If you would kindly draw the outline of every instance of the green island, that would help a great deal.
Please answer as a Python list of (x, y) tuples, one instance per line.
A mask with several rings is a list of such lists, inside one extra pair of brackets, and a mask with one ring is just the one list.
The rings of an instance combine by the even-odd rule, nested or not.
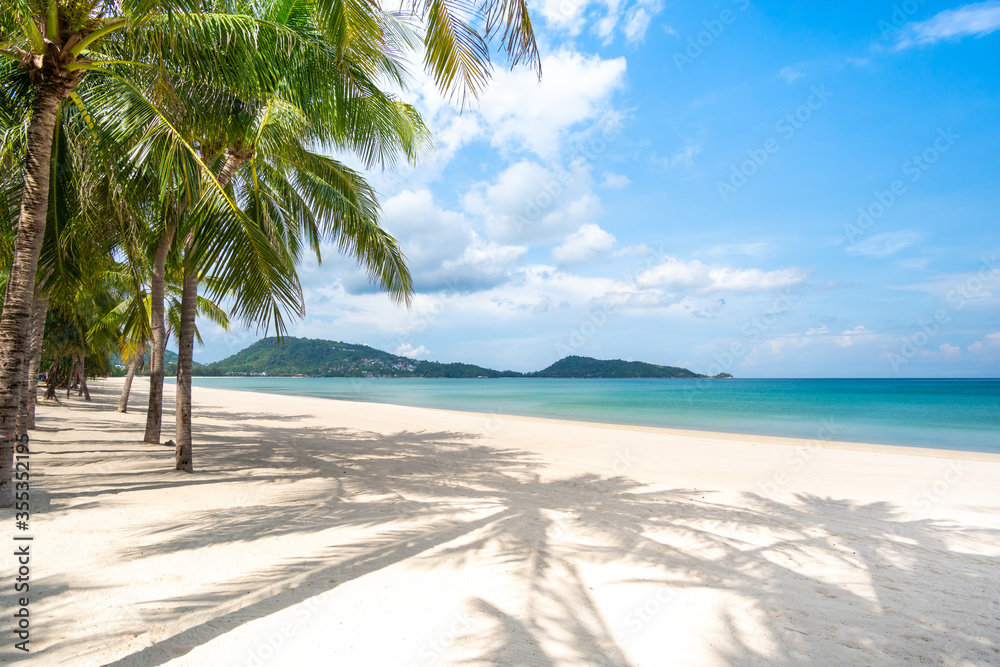
[[(500, 371), (466, 363), (444, 363), (420, 360), (394, 354), (368, 346), (328, 340), (290, 337), (267, 337), (231, 356), (210, 364), (194, 364), (193, 375), (199, 376), (359, 377), (470, 378), (679, 378), (695, 379), (708, 377), (680, 367), (662, 366), (643, 362), (616, 360), (603, 360), (579, 356), (568, 356), (537, 372)], [(167, 375), (175, 374), (176, 355), (167, 351)], [(716, 379), (732, 378), (728, 373), (712, 376)]]

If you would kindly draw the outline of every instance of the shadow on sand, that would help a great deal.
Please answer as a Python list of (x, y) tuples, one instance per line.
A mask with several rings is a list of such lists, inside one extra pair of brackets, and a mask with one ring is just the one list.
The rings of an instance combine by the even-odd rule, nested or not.
[[(297, 496), (281, 510), (267, 498), (247, 495), (236, 505), (149, 526), (140, 549), (122, 555), (137, 560), (204, 547), (351, 526), (382, 528), (364, 543), (340, 545), (319, 556), (293, 559), (191, 594), (156, 601), (136, 610), (135, 632), (175, 618), (185, 609), (207, 610), (210, 619), (109, 664), (117, 666), (162, 664), (250, 620), (267, 616), (346, 582), (422, 554), (429, 568), (476, 560), (488, 550), (525, 572), (524, 588), (536, 602), (527, 614), (510, 615), (484, 599), (469, 599), (467, 614), (478, 617), (463, 641), (479, 657), (468, 664), (547, 665), (558, 661), (539, 647), (543, 640), (559, 643), (577, 664), (627, 665), (623, 647), (630, 639), (617, 634), (601, 613), (579, 571), (581, 564), (623, 564), (643, 573), (636, 583), (661, 584), (672, 591), (721, 589), (749, 601), (771, 642), (766, 656), (743, 639), (745, 627), (728, 615), (729, 642), (716, 647), (719, 664), (953, 664), (1000, 664), (1000, 565), (957, 545), (1000, 541), (997, 531), (974, 531), (932, 520), (913, 520), (886, 503), (859, 504), (843, 499), (802, 495), (786, 504), (748, 493), (739, 507), (716, 501), (711, 491), (686, 489), (652, 492), (629, 478), (584, 474), (548, 482), (539, 480), (531, 454), (483, 446), (477, 434), (454, 432), (400, 432), (389, 437), (340, 429), (297, 426), (295, 417), (281, 420), (281, 440), (253, 424), (271, 415), (196, 412), (197, 468), (237, 475), (265, 470), (253, 480), (324, 480), (323, 492)], [(159, 483), (130, 482), (127, 475), (79, 479), (67, 468), (49, 494), (52, 507), (86, 494), (97, 504), (117, 494), (167, 486), (182, 494), (187, 486), (232, 482), (181, 474)], [(860, 595), (795, 565), (818, 559), (842, 563), (868, 581), (873, 595)], [(110, 420), (97, 425), (105, 437), (129, 444), (113, 455), (148, 454), (135, 429)], [(973, 594), (958, 598), (952, 590), (923, 585), (943, 574)], [(69, 447), (53, 456), (84, 450), (95, 458), (113, 454), (96, 447)], [(233, 435), (223, 422), (240, 423), (242, 435)], [(468, 505), (489, 509), (470, 518)], [(85, 485), (97, 489), (83, 495), (73, 489)], [(279, 511), (288, 512), (288, 521), (274, 521)], [(837, 620), (818, 623), (815, 613)], [(669, 647), (664, 647), (664, 664), (670, 663)]]

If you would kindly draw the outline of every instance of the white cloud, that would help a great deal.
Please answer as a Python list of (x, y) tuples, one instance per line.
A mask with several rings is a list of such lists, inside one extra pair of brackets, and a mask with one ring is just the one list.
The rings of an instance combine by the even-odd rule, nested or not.
[(953, 307), (962, 308), (967, 305), (992, 306), (1000, 303), (1000, 290), (998, 286), (1000, 275), (1000, 268), (984, 265), (979, 271), (957, 274), (939, 274), (921, 282), (896, 287), (896, 289), (925, 293), (944, 299)]
[(587, 123), (595, 129), (606, 129), (609, 120), (619, 120), (611, 105), (611, 95), (624, 86), (627, 63), (624, 57), (609, 59), (564, 48), (541, 59), (544, 75), (540, 81), (534, 70), (522, 66), (511, 70), (497, 68), (476, 104), (463, 110), (440, 92), (432, 78), (421, 69), (414, 70), (409, 91), (404, 94), (404, 99), (416, 106), (435, 137), (436, 151), (422, 159), (418, 169), (406, 168), (398, 170), (405, 179), (433, 180), (460, 149), (473, 141), (484, 140), (507, 152), (531, 151), (545, 158), (557, 157), (568, 133), (579, 129), (578, 125)]
[(967, 347), (968, 351), (976, 353), (980, 352), (987, 347), (995, 347), (1000, 346), (1000, 332), (996, 332), (985, 336), (982, 341), (977, 341)]
[(645, 39), (645, 35), (653, 15), (644, 7), (639, 7), (633, 7), (630, 11), (623, 30), (626, 41), (630, 44), (636, 44), (641, 42)]
[(779, 72), (779, 76), (785, 80), (789, 84), (800, 78), (804, 77), (804, 73), (790, 66), (786, 66)]
[(589, 166), (582, 161), (571, 164), (569, 168), (552, 170), (530, 161), (521, 161), (505, 169), (494, 182), (477, 184), (464, 196), (463, 203), (466, 213), (483, 217), (488, 237), (503, 242), (551, 242), (595, 219), (602, 211), (599, 199), (593, 194)]
[(959, 347), (946, 343), (939, 346), (939, 349), (945, 358), (959, 358), (961, 355), (961, 348)]
[(396, 347), (393, 351), (394, 354), (405, 357), (416, 358), (423, 356), (428, 356), (431, 352), (425, 346), (421, 345), (415, 348), (411, 344), (407, 343)]
[(693, 160), (694, 156), (701, 152), (701, 144), (693, 144), (681, 147), (678, 151), (671, 156), (667, 157), (660, 157), (655, 153), (650, 157), (654, 163), (664, 167), (670, 168), (685, 167), (691, 169), (694, 165)]
[(473, 231), (471, 242), (457, 259), (444, 261), (442, 265), (445, 274), (461, 283), (473, 284), (486, 282), (492, 284), (500, 280), (511, 269), (513, 264), (528, 251), (528, 246), (518, 246), (502, 245), (492, 241), (486, 241)]
[(913, 231), (902, 230), (877, 234), (847, 248), (846, 251), (853, 254), (859, 254), (874, 257), (886, 257), (915, 244), (922, 239), (922, 235)]
[(851, 329), (843, 331), (841, 335), (834, 338), (840, 347), (851, 347), (860, 340), (873, 337), (875, 333), (869, 330), (863, 325), (859, 325)]
[(574, 35), (579, 34), (585, 23), (584, 15), (588, 4), (588, 0), (541, 0), (539, 13), (550, 27)]
[(631, 184), (631, 180), (627, 176), (618, 174), (611, 172), (604, 172), (601, 186), (610, 189), (622, 189)]
[(917, 45), (933, 44), (945, 40), (956, 40), (969, 36), (982, 37), (1000, 29), (1000, 0), (990, 0), (986, 2), (968, 4), (951, 10), (944, 11), (925, 21), (911, 24), (900, 37), (895, 48), (901, 49)]
[(678, 289), (691, 289), (700, 294), (723, 292), (748, 293), (782, 289), (799, 284), (808, 278), (808, 272), (800, 268), (794, 268), (771, 271), (765, 271), (758, 269), (737, 269), (732, 267), (707, 265), (697, 260), (687, 262), (668, 257), (664, 263), (640, 274), (636, 283), (641, 287), (662, 287)]
[[(652, 19), (663, 9), (660, 0), (639, 0), (630, 6), (621, 0), (538, 0), (538, 7), (532, 7), (533, 15), (541, 16), (549, 28), (572, 37), (580, 34), (586, 26), (589, 19), (593, 21), (591, 32), (596, 35), (607, 45), (613, 41), (619, 17), (624, 17), (621, 31), (627, 42), (633, 45), (642, 42)], [(669, 26), (664, 29), (672, 34), (672, 30)]]
[[(511, 246), (485, 240), (474, 228), (475, 221), (463, 214), (438, 208), (428, 190), (404, 191), (386, 200), (383, 206), (383, 225), (399, 242), (414, 278), (416, 289), (423, 291), (433, 291), (446, 288), (456, 290), (481, 289), (503, 282), (511, 269), (527, 251), (527, 246)], [(343, 276), (345, 287), (350, 291), (371, 289), (358, 272)]]
[(551, 254), (554, 260), (561, 264), (585, 263), (594, 260), (599, 253), (608, 251), (612, 249), (616, 241), (615, 237), (595, 224), (587, 224), (582, 226), (575, 232), (566, 237), (563, 243), (553, 249)]
[(484, 120), (490, 141), (496, 147), (529, 150), (545, 158), (555, 157), (560, 151), (560, 140), (565, 132), (577, 124), (602, 118), (608, 112), (610, 96), (625, 84), (626, 58), (605, 60), (595, 55), (586, 55), (573, 51), (563, 50), (543, 58), (544, 77), (540, 83), (532, 71), (521, 68), (512, 71), (497, 70), (489, 87), (482, 97), (477, 112)]

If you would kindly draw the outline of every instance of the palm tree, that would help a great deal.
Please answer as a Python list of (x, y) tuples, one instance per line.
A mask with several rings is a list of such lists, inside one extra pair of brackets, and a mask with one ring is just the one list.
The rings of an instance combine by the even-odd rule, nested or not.
[[(0, 435), (13, 435), (20, 391), (18, 383), (26, 377), (23, 368), (29, 326), (34, 314), (35, 276), (43, 239), (48, 205), (53, 135), (60, 106), (82, 79), (87, 63), (82, 53), (97, 40), (122, 26), (124, 21), (102, 18), (82, 2), (40, 4), (19, 0), (4, 10), (0, 25), (0, 37), (5, 43), (0, 54), (17, 62), (27, 75), (32, 91), (32, 110), (27, 132), (23, 184), (16, 242), (0, 323)], [(0, 450), (0, 506), (12, 503), (9, 490), (7, 452)]]
[[(0, 39), (11, 38), (0, 47), (0, 54), (19, 62), (29, 74), (33, 95), (33, 114), (28, 129), (25, 177), (18, 227), (18, 240), (0, 332), (0, 353), (13, 362), (0, 367), (0, 430), (8, 426), (16, 366), (21, 362), (27, 309), (26, 284), (32, 283), (46, 196), (38, 196), (45, 191), (46, 135), (62, 99), (70, 95), (79, 107), (81, 97), (74, 91), (86, 71), (120, 77), (116, 70), (157, 62), (158, 74), (187, 71), (188, 80), (209, 81), (220, 89), (240, 92), (245, 100), (257, 100), (279, 80), (289, 101), (300, 110), (357, 95), (356, 80), (345, 74), (392, 71), (401, 80), (396, 49), (406, 41), (400, 22), (365, 3), (313, 2), (284, 4), (286, 8), (307, 7), (313, 21), (333, 45), (337, 60), (334, 94), (319, 99), (313, 92), (316, 69), (300, 68), (307, 75), (294, 76), (295, 67), (283, 67), (280, 54), (289, 54), (301, 30), (287, 30), (232, 14), (215, 16), (177, 12), (162, 19), (166, 4), (124, 5), (124, 14), (107, 19), (94, 2), (82, 0), (41, 4), (18, 0), (16, 10), (0, 18)], [(503, 30), (503, 45), (514, 65), (523, 60), (538, 62), (526, 6), (517, 0), (496, 0), (462, 8), (467, 20), (445, 0), (416, 1), (403, 18), (425, 22), (425, 63), (443, 89), (475, 95), (485, 82), (490, 68), (487, 39)], [(184, 159), (216, 193), (203, 197), (196, 219), (212, 209), (216, 220), (243, 230), (252, 252), (265, 261), (280, 259), (281, 253), (267, 247), (265, 238), (248, 226), (229, 197), (218, 196), (223, 184), (206, 176), (206, 167), (193, 144), (184, 144)], [(280, 325), (280, 304), (289, 305), (295, 295), (294, 283), (285, 271), (271, 267), (248, 282), (258, 298), (245, 302), (247, 311)], [(175, 187), (183, 180), (183, 194), (163, 228), (166, 246), (172, 243), (177, 216), (183, 214), (192, 193), (190, 168), (186, 179), (164, 179)], [(240, 254), (216, 249), (209, 242), (204, 249), (190, 248), (193, 255), (204, 254), (210, 265), (224, 255), (231, 258)], [(340, 125), (360, 126), (341, 103), (334, 115)], [(380, 117), (367, 116), (374, 130), (366, 142), (378, 148)], [(143, 62), (143, 54), (153, 53), (168, 41), (170, 48)], [(226, 58), (216, 57), (221, 34), (225, 41)], [(328, 59), (328, 49), (306, 49), (304, 53), (321, 53), (321, 60)], [(369, 59), (354, 58), (344, 57), (349, 47)], [(106, 58), (94, 48), (102, 43), (109, 47)], [(473, 24), (485, 26), (483, 37), (472, 28)], [(128, 39), (114, 33), (128, 27)], [(183, 312), (191, 313), (192, 298)], [(244, 31), (252, 38), (240, 39)]]
[[(151, 300), (145, 284), (134, 284), (122, 300), (88, 331), (87, 337), (93, 344), (100, 341), (117, 349), (119, 357), (129, 365), (116, 412), (126, 414), (133, 377), (146, 362), (151, 340), (150, 313)], [(168, 280), (166, 290), (166, 304), (167, 337), (180, 326), (180, 286), (176, 280)], [(228, 316), (220, 305), (207, 298), (198, 297), (197, 313), (228, 331), (231, 326)], [(195, 337), (201, 343), (200, 331), (195, 330)], [(129, 269), (133, 270), (136, 264), (130, 264)]]
[[(260, 83), (257, 53), (268, 49), (255, 34), (248, 34), (239, 20), (202, 14), (194, 0), (155, 0), (151, 2), (128, 0), (121, 5), (95, 0), (7, 0), (0, 16), (0, 58), (6, 59), (0, 71), (0, 87), (7, 93), (15, 93), (19, 104), (31, 108), (25, 134), (22, 180), (16, 238), (0, 323), (0, 436), (14, 435), (30, 323), (34, 313), (35, 280), (48, 211), (53, 134), (65, 100), (74, 97), (86, 74), (113, 75), (108, 66), (186, 69), (202, 79), (252, 92)], [(0, 440), (0, 506), (10, 506), (14, 500), (10, 489), (11, 457), (6, 440)], [(228, 26), (226, 46), (229, 58), (219, 59), (216, 38), (220, 24)], [(101, 49), (107, 45), (113, 53), (126, 54), (128, 58), (102, 57)], [(278, 40), (271, 39), (270, 50), (282, 50)], [(273, 72), (262, 72), (263, 78), (273, 78)]]

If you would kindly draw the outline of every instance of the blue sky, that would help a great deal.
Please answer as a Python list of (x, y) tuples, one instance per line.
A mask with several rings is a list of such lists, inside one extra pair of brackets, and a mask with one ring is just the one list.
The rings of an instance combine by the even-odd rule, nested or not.
[[(744, 377), (1000, 377), (1000, 121), (1000, 2), (793, 3), (735, 1), (671, 3), (654, 0), (543, 0), (531, 4), (544, 59), (541, 84), (529, 70), (499, 70), (476, 108), (459, 112), (418, 72), (408, 94), (436, 134), (437, 151), (416, 166), (369, 174), (383, 198), (384, 226), (400, 240), (420, 292), (408, 312), (371, 288), (352, 263), (328, 248), (321, 266), (312, 261), (301, 270), (308, 317), (290, 327), (292, 335), (362, 343), (412, 356), (519, 370), (537, 370), (568, 354), (640, 360)], [(260, 337), (253, 329), (225, 333), (203, 322), (205, 346), (195, 352), (199, 362), (223, 358)]]

